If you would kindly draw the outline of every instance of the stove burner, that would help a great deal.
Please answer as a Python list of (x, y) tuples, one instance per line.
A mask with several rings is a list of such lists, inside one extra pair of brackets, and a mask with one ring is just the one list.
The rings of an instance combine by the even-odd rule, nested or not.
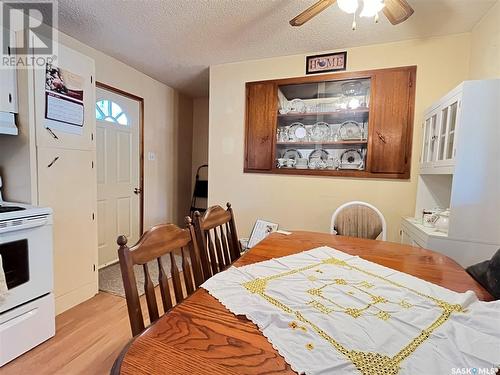
[(25, 208), (24, 207), (12, 206), (1, 206), (0, 204), (0, 213), (5, 213), (19, 211), (25, 210)]

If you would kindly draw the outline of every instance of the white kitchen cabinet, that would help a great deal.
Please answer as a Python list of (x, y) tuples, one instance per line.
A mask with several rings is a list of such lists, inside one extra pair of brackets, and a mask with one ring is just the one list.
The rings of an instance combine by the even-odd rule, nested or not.
[(433, 250), (449, 257), (464, 267), (471, 265), (490, 258), (498, 247), (498, 244), (485, 243), (472, 241), (466, 241), (459, 239), (451, 238), (445, 233), (435, 231), (433, 228), (429, 228), (422, 225), (419, 219), (411, 217), (402, 218), (400, 233), (401, 239), (401, 243), (409, 245)]
[[(16, 67), (2, 67), (0, 70), (0, 112), (18, 113), (17, 96), (17, 90)], [(4, 29), (2, 29), (2, 34), (9, 32)]]
[[(467, 266), (490, 258), (500, 246), (500, 146), (500, 79), (476, 81), (466, 81), (434, 104), (425, 114), (420, 174), (418, 178), (415, 216), (411, 218), (403, 218), (400, 231), (402, 243), (420, 246), (444, 253), (462, 265)], [(441, 233), (422, 225), (422, 211), (437, 208), (450, 208), (449, 228), (447, 233)]]
[(88, 183), (96, 180), (93, 153), (88, 151), (52, 148), (38, 148), (37, 168), (39, 177), (38, 184), (38, 203), (42, 206), (47, 206), (53, 208), (54, 256), (54, 278), (56, 305), (56, 311), (60, 312), (82, 301), (91, 297), (97, 293), (96, 273), (97, 253), (97, 226), (95, 217), (96, 207), (96, 184)]
[(45, 103), (44, 70), (24, 69), (18, 71), (19, 106), (18, 123), (19, 135), (15, 137), (0, 137), (0, 163), (6, 183), (6, 199), (36, 205), (51, 206), (54, 211), (54, 282), (57, 314), (84, 301), (97, 293), (97, 271), (93, 268), (97, 263), (98, 247), (97, 243), (96, 206), (97, 177), (92, 164), (95, 160), (95, 145), (92, 135), (95, 131), (95, 83), (93, 79), (95, 70), (93, 60), (59, 43), (58, 60), (62, 68), (83, 78), (85, 111), (83, 134), (77, 135), (54, 130), (57, 140), (45, 128)]
[(455, 162), (457, 132), (460, 119), (460, 111), (463, 86), (461, 86), (451, 92), (428, 109), (424, 115), (423, 132), (423, 138), (420, 165), (420, 173), (425, 174), (442, 174), (453, 173), (453, 169)]
[[(61, 130), (61, 125), (78, 130), (77, 127), (46, 119), (46, 101), (47, 99), (45, 89), (46, 77), (46, 73), (44, 69), (34, 69), (35, 107), (36, 143), (37, 147), (48, 147), (87, 150), (95, 149), (95, 83), (94, 78), (95, 74), (94, 61), (88, 57), (60, 44), (58, 48), (58, 57), (57, 62), (54, 66), (67, 71), (72, 75), (72, 79), (67, 81), (77, 82), (81, 79), (83, 87), (83, 97), (84, 113), (83, 126), (80, 133), (72, 133)], [(65, 82), (68, 86), (72, 84), (71, 82)]]

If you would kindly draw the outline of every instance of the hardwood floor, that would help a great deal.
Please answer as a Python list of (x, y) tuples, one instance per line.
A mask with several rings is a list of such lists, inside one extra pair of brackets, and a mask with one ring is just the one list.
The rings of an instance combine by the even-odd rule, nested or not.
[(80, 374), (108, 374), (115, 359), (123, 348), (131, 338), (131, 332), (129, 324), (125, 299), (105, 292), (99, 292), (95, 297), (61, 314), (56, 317), (56, 336), (16, 359), (0, 369), (1, 375), (38, 374), (63, 374), (67, 375)]

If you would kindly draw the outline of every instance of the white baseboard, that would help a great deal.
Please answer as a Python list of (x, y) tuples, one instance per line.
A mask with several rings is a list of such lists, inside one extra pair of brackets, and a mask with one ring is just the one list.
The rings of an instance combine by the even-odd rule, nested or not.
[(111, 261), (98, 266), (98, 270), (99, 270), (108, 266), (115, 264), (119, 262), (119, 260), (117, 257), (116, 259)]
[(98, 287), (96, 283), (89, 283), (70, 292), (60, 296), (56, 296), (55, 300), (56, 316), (63, 312), (91, 298), (96, 295), (98, 291)]

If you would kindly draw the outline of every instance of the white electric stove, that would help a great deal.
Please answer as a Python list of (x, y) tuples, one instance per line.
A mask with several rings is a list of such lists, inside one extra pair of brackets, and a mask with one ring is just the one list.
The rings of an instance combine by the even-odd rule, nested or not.
[(0, 287), (0, 367), (51, 337), (55, 335), (55, 316), (53, 287), (52, 212), (50, 208), (43, 208), (3, 201), (0, 189), (0, 255), (2, 259), (2, 272), (6, 282), (7, 290), (5, 294)]

